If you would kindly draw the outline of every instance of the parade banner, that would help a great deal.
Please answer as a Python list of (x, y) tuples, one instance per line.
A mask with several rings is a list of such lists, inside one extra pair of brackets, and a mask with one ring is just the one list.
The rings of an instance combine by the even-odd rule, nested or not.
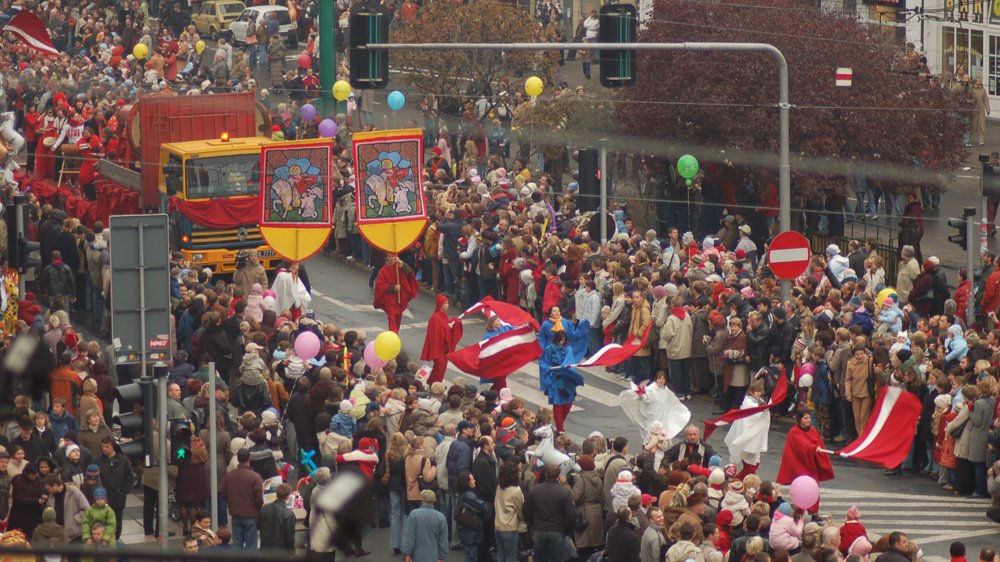
[(311, 140), (302, 142), (292, 142), (262, 146), (261, 151), (261, 183), (259, 224), (262, 235), (269, 245), (281, 256), (293, 261), (302, 261), (319, 251), (326, 243), (332, 229), (332, 187), (333, 145), (331, 140)]
[(495, 315), (499, 317), (502, 323), (509, 326), (520, 326), (526, 324), (531, 325), (537, 332), (541, 327), (533, 316), (516, 305), (509, 304), (504, 302), (498, 301), (489, 296), (487, 296), (463, 312), (458, 318), (462, 318), (481, 311), (488, 318)]
[(386, 252), (397, 253), (406, 249), (419, 237), (427, 223), (427, 210), (424, 202), (422, 181), (423, 129), (398, 130), (357, 133), (352, 136), (358, 228), (368, 242)]
[(783, 371), (778, 379), (769, 401), (765, 404), (759, 406), (743, 409), (737, 408), (731, 409), (720, 416), (712, 420), (704, 420), (705, 429), (703, 438), (708, 439), (717, 428), (731, 423), (774, 408), (782, 404), (785, 400), (787, 396), (788, 380)]
[(863, 435), (842, 449), (838, 453), (841, 457), (859, 459), (883, 466), (889, 470), (900, 466), (912, 447), (913, 436), (923, 408), (920, 398), (901, 387), (886, 386), (881, 390)]

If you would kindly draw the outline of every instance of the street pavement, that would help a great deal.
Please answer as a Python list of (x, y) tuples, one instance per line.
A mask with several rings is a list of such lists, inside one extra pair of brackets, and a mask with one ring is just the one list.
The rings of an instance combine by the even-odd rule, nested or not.
[[(834, 457), (836, 479), (822, 484), (821, 515), (830, 514), (835, 522), (841, 524), (849, 507), (856, 504), (873, 540), (893, 530), (903, 530), (921, 546), (930, 562), (948, 561), (948, 547), (955, 539), (965, 542), (972, 557), (984, 546), (996, 546), (991, 540), (997, 535), (998, 527), (984, 516), (990, 501), (960, 498), (944, 491), (930, 478), (914, 474), (892, 477), (882, 475), (882, 468)], [(372, 294), (368, 284), (369, 272), (319, 254), (305, 264), (314, 287), (312, 306), (321, 321), (334, 323), (339, 327), (366, 330), (369, 341), (385, 328), (385, 315), (371, 307)], [(629, 438), (633, 453), (640, 448), (638, 429), (623, 415), (617, 395), (628, 385), (620, 378), (597, 368), (584, 371), (586, 385), (580, 388), (577, 402), (567, 421), (567, 431), (577, 442), (595, 429), (610, 437), (622, 435)], [(423, 343), (427, 321), (433, 309), (433, 299), (425, 292), (411, 304), (400, 331), (404, 351), (416, 362)], [(537, 365), (532, 364), (508, 378), (514, 394), (525, 399), (533, 409), (547, 404), (539, 390)], [(790, 422), (781, 420), (772, 423), (769, 439), (770, 450), (762, 456), (761, 478), (773, 478), (777, 473), (781, 451)], [(373, 560), (393, 560), (388, 544), (388, 529), (376, 529), (365, 540), (366, 548), (373, 552)], [(713, 405), (707, 397), (697, 396), (689, 405), (694, 423), (710, 417)], [(469, 318), (460, 346), (473, 344), (481, 338), (483, 331), (482, 319)], [(710, 443), (727, 460), (724, 443), (726, 431), (723, 427), (712, 436)], [(477, 383), (475, 379), (449, 368), (446, 379)], [(125, 516), (141, 518), (141, 508), (128, 508)], [(449, 560), (461, 560), (460, 552), (454, 550)], [(838, 444), (828, 443), (830, 447), (837, 448)]]

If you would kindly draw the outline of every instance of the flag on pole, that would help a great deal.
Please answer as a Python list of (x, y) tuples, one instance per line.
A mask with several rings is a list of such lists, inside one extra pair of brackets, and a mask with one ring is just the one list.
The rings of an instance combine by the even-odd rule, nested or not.
[(520, 326), (526, 324), (532, 326), (537, 332), (540, 328), (540, 325), (531, 314), (525, 311), (518, 306), (495, 300), (491, 297), (487, 296), (463, 312), (459, 317), (463, 318), (469, 315), (481, 312), (488, 318), (494, 315), (498, 316), (504, 324), (512, 326)]
[(918, 397), (900, 387), (885, 386), (880, 393), (864, 433), (855, 440), (837, 453), (844, 458), (853, 458), (870, 462), (892, 469), (900, 465), (909, 452), (922, 409), (922, 403)]
[(47, 30), (42, 21), (30, 10), (22, 9), (3, 29), (16, 35), (28, 46), (43, 53), (55, 56), (62, 55), (54, 46)]
[(542, 350), (537, 338), (537, 332), (531, 325), (525, 324), (451, 353), (447, 357), (450, 362), (461, 371), (485, 379), (494, 379), (509, 375), (541, 356)]
[(609, 366), (617, 365), (633, 356), (636, 353), (645, 345), (651, 331), (653, 324), (651, 321), (643, 334), (642, 338), (631, 337), (624, 345), (618, 344), (608, 344), (601, 348), (590, 357), (581, 362), (570, 366), (574, 367)]
[(736, 408), (728, 411), (713, 420), (704, 420), (705, 429), (704, 434), (704, 439), (708, 439), (711, 434), (719, 427), (773, 408), (783, 403), (787, 396), (787, 390), (788, 382), (787, 377), (783, 371), (779, 377), (768, 403), (759, 406), (743, 409)]

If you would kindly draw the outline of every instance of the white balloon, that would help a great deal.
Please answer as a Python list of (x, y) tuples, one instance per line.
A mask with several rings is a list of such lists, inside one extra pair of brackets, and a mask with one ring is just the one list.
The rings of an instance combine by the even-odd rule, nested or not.
[(813, 376), (808, 374), (804, 374), (799, 378), (798, 385), (800, 387), (808, 388), (812, 386), (813, 382)]

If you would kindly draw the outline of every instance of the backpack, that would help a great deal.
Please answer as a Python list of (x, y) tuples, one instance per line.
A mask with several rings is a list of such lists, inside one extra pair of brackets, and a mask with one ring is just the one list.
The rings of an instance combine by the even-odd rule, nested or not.
[(469, 509), (463, 498), (457, 506), (454, 512), (454, 519), (457, 524), (464, 527), (475, 530), (480, 530), (483, 526), (482, 518), (476, 513)]
[(420, 469), (417, 478), (418, 487), (420, 491), (426, 490), (430, 490), (437, 491), (438, 487), (437, 480), (436, 476), (430, 483), (424, 481), (423, 473), (425, 465), (429, 458), (425, 457), (421, 460)]

